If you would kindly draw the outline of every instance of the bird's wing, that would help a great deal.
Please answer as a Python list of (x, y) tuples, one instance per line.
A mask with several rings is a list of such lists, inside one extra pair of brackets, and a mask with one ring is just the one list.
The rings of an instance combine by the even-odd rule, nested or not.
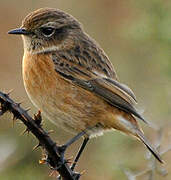
[(118, 108), (119, 109), (128, 113), (132, 114), (145, 122), (144, 118), (140, 115), (134, 107), (136, 100), (135, 96), (131, 90), (131, 89), (127, 87), (127, 86), (120, 83), (116, 80), (106, 76), (101, 75), (91, 70), (84, 65), (84, 66), (80, 65), (75, 61), (74, 60), (74, 56), (70, 62), (66, 56), (67, 55), (63, 56), (56, 52), (52, 54), (52, 59), (54, 63), (55, 67), (55, 71), (58, 73), (66, 80), (89, 91), (102, 98), (107, 102), (113, 106)]
[(58, 50), (56, 53), (56, 50), (53, 54), (53, 57), (56, 59), (54, 63), (58, 63), (58, 59), (59, 60), (62, 58), (69, 62), (70, 63), (77, 64), (77, 67), (81, 67), (90, 72), (98, 74), (109, 77), (113, 79), (117, 79), (117, 76), (113, 66), (109, 59), (103, 50), (98, 46), (96, 42), (92, 43), (93, 40), (86, 36), (85, 39), (80, 39), (81, 43), (76, 46), (73, 48), (66, 49), (65, 51), (63, 50)]

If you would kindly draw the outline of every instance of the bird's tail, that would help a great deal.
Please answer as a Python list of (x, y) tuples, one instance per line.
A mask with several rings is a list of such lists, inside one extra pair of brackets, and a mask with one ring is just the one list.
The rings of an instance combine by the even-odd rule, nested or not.
[(164, 162), (161, 157), (159, 153), (151, 144), (139, 129), (138, 131), (137, 129), (136, 133), (138, 137), (144, 144), (154, 156), (160, 163), (164, 163)]
[(112, 125), (114, 129), (120, 130), (120, 131), (125, 133), (129, 135), (131, 135), (137, 138), (143, 142), (144, 144), (154, 156), (159, 162), (164, 163), (164, 162), (161, 157), (158, 151), (155, 149), (144, 135), (143, 132), (139, 126), (136, 120), (132, 115), (128, 114), (124, 114), (124, 115), (117, 116), (117, 120), (116, 118), (115, 121), (112, 121)]

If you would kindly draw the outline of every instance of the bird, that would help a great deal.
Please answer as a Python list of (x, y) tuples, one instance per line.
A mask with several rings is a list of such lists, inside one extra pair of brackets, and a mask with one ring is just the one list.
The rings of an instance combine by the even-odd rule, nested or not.
[(32, 12), (25, 17), (20, 28), (10, 30), (8, 33), (22, 36), (24, 47), (24, 52), (22, 64), (22, 72), (25, 89), (30, 99), (35, 106), (40, 109), (45, 116), (57, 126), (75, 135), (76, 138), (71, 140), (67, 145), (71, 144), (83, 135), (84, 140), (76, 157), (72, 167), (73, 169), (87, 143), (91, 138), (102, 135), (104, 132), (116, 130), (128, 135), (134, 137), (143, 142), (143, 143), (159, 162), (163, 162), (158, 151), (152, 145), (144, 135), (143, 131), (140, 126), (138, 121), (141, 120), (148, 124), (148, 123), (135, 107), (137, 100), (132, 90), (126, 85), (120, 82), (118, 78), (115, 70), (109, 58), (99, 44), (85, 32), (82, 24), (73, 16), (61, 10), (54, 8), (42, 8)]

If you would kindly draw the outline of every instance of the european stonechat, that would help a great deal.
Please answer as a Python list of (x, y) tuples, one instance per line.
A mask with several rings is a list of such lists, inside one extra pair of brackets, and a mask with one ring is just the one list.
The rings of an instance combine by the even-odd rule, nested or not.
[(46, 117), (58, 126), (68, 131), (76, 134), (84, 131), (84, 141), (81, 152), (90, 138), (101, 135), (106, 131), (111, 130), (118, 130), (126, 134), (131, 135), (142, 141), (155, 157), (162, 163), (160, 155), (144, 136), (143, 132), (138, 124), (136, 118), (146, 122), (142, 116), (135, 110), (136, 99), (135, 95), (129, 87), (119, 82), (115, 71), (111, 62), (103, 50), (84, 30), (81, 24), (72, 16), (60, 10), (51, 8), (42, 8), (31, 13), (23, 20), (21, 28), (9, 31), (9, 34), (17, 34), (22, 35), (24, 46), (24, 52), (22, 68), (24, 84), (25, 88), (30, 99), (37, 108), (41, 109)]

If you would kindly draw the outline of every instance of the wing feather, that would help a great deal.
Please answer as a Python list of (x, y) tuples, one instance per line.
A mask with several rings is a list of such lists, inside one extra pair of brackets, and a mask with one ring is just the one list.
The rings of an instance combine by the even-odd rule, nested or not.
[(97, 74), (92, 70), (89, 68), (90, 64), (82, 66), (75, 62), (74, 61), (74, 57), (69, 57), (73, 61), (69, 61), (66, 57), (68, 56), (61, 55), (60, 53), (56, 53), (52, 55), (52, 59), (54, 63), (56, 72), (60, 74), (64, 79), (91, 92), (100, 97), (107, 102), (113, 106), (125, 112), (132, 114), (147, 123), (144, 119), (137, 111), (134, 106), (136, 99), (135, 95), (133, 93), (130, 88), (129, 88), (125, 85), (120, 83), (115, 79), (113, 79), (110, 77), (105, 76)]

